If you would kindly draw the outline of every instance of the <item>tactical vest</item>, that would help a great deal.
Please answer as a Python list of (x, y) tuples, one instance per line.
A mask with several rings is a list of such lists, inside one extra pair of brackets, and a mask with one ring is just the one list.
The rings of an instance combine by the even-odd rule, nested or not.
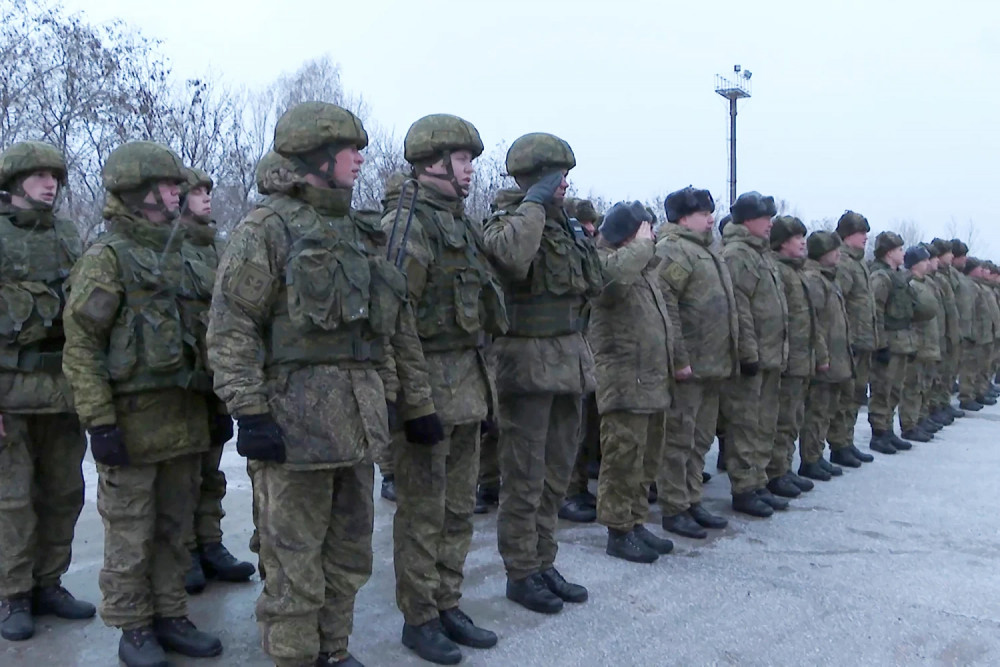
[(576, 236), (568, 223), (547, 217), (539, 248), (524, 280), (513, 281), (506, 286), (507, 308), (510, 321), (508, 336), (525, 337), (555, 337), (586, 331), (589, 316), (586, 299), (599, 293), (603, 285), (602, 271), (596, 248), (586, 240)]
[(933, 294), (933, 287), (928, 284), (928, 295), (919, 294), (916, 289), (909, 285), (908, 288), (913, 296), (911, 301), (912, 305), (912, 320), (915, 322), (924, 322), (934, 318), (938, 315), (937, 301)]
[(180, 248), (184, 271), (184, 280), (181, 292), (183, 297), (180, 303), (185, 330), (191, 332), (197, 342), (197, 353), (196, 365), (199, 370), (208, 373), (207, 351), (207, 332), (213, 289), (219, 261), (219, 253), (209, 231), (207, 227), (188, 235)]
[(426, 285), (416, 308), (417, 327), (423, 349), (427, 351), (442, 351), (480, 347), (486, 344), (486, 335), (500, 335), (506, 332), (509, 324), (502, 290), (482, 252), (478, 237), (465, 218), (457, 219), (449, 212), (418, 205), (415, 213), (433, 250), (434, 260), (428, 268)]
[(883, 268), (877, 265), (877, 269), (886, 273), (890, 278), (890, 289), (887, 299), (883, 321), (884, 328), (888, 331), (901, 331), (911, 328), (914, 317), (914, 305), (916, 301), (916, 297), (905, 273), (898, 270), (893, 270), (887, 266)]
[[(56, 218), (52, 227), (30, 224), (29, 219), (35, 212), (9, 212), (0, 216), (0, 371), (61, 373), (64, 338), (62, 316), (65, 303), (64, 283), (76, 260), (82, 255), (82, 243), (73, 222)], [(15, 224), (20, 217), (22, 224)]]
[(268, 198), (261, 204), (260, 215), (276, 214), (282, 222), (288, 245), (284, 277), (266, 333), (266, 366), (286, 365), (339, 364), (346, 362), (381, 362), (385, 357), (383, 339), (395, 332), (399, 311), (406, 298), (406, 284), (404, 275), (386, 260), (382, 243), (383, 235), (377, 219), (368, 220), (353, 210), (341, 217), (324, 217), (304, 202), (284, 196)]
[(120, 281), (124, 289), (124, 299), (109, 338), (107, 362), (113, 392), (117, 395), (130, 394), (178, 387), (201, 393), (211, 393), (212, 380), (201, 363), (197, 333), (188, 326), (183, 315), (186, 302), (195, 297), (185, 276), (179, 238), (174, 241), (175, 247), (162, 251), (155, 250), (118, 231), (112, 231), (97, 242), (111, 248), (116, 255)]

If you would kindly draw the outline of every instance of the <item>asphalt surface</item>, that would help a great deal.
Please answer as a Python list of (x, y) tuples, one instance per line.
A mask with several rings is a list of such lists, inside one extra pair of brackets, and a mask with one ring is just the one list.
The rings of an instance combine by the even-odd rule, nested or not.
[[(632, 565), (604, 555), (606, 533), (600, 526), (562, 523), (558, 567), (568, 579), (588, 585), (591, 600), (554, 616), (536, 615), (504, 599), (504, 572), (496, 550), (494, 513), (476, 518), (476, 533), (467, 564), (464, 608), (479, 624), (500, 634), (499, 646), (490, 650), (465, 649), (464, 665), (878, 665), (1000, 665), (1000, 520), (997, 515), (997, 472), (1000, 468), (1000, 405), (959, 420), (931, 442), (850, 471), (792, 502), (792, 509), (765, 520), (734, 515), (728, 506), (729, 486), (725, 475), (715, 476), (706, 488), (706, 506), (729, 517), (731, 526), (703, 541), (675, 538), (675, 552), (651, 565)], [(399, 644), (402, 621), (394, 602), (391, 536), (393, 505), (376, 497), (375, 566), (372, 578), (359, 595), (351, 650), (367, 666), (426, 665)], [(33, 640), (16, 644), (0, 640), (0, 667), (116, 665), (118, 633), (100, 621), (70, 622), (43, 617)], [(261, 584), (256, 578), (247, 584), (215, 584), (191, 600), (190, 615), (200, 628), (220, 634), (226, 649), (220, 658), (206, 660), (172, 659), (172, 665), (269, 665), (260, 647), (252, 609)], [(103, 531), (95, 505), (96, 470), (89, 458), (85, 463), (88, 499), (76, 531), (74, 563), (63, 584), (77, 596), (97, 603)], [(250, 491), (243, 461), (229, 444), (222, 464), (229, 479), (224, 525), (227, 546), (240, 557), (249, 559)], [(854, 440), (866, 452), (869, 432), (863, 412)], [(659, 534), (659, 510), (653, 507), (648, 524)], [(714, 474), (714, 448), (708, 459)]]

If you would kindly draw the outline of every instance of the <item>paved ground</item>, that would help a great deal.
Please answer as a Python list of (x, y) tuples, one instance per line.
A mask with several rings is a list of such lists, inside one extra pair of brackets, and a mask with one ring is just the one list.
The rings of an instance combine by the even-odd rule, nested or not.
[[(601, 527), (563, 524), (558, 565), (565, 575), (590, 587), (591, 601), (550, 618), (530, 613), (504, 599), (504, 576), (495, 545), (495, 513), (478, 519), (463, 606), (475, 620), (501, 634), (499, 647), (488, 651), (467, 650), (464, 665), (823, 665), (1000, 664), (1000, 522), (997, 515), (997, 472), (1000, 468), (999, 405), (956, 422), (933, 442), (851, 471), (794, 502), (791, 510), (764, 521), (734, 516), (728, 508), (728, 481), (716, 476), (707, 487), (707, 506), (731, 517), (730, 528), (703, 542), (678, 538), (675, 552), (652, 565), (631, 565), (603, 554), (605, 534)], [(374, 575), (360, 595), (352, 649), (368, 666), (424, 665), (398, 643), (402, 620), (394, 606), (391, 554), (391, 504), (377, 498)], [(96, 619), (82, 624), (44, 619), (34, 640), (19, 644), (0, 641), (0, 666), (116, 665), (117, 634)], [(192, 600), (191, 614), (197, 625), (222, 635), (226, 653), (216, 660), (175, 661), (173, 665), (268, 665), (259, 648), (252, 610), (260, 582), (215, 586)], [(103, 531), (95, 508), (94, 467), (88, 460), (87, 504), (77, 530), (75, 562), (64, 584), (78, 596), (97, 602)], [(223, 462), (231, 483), (224, 526), (231, 550), (246, 558), (250, 522), (248, 481), (241, 460), (230, 445)], [(860, 448), (867, 445), (868, 431), (862, 415), (855, 439)], [(654, 509), (649, 524), (658, 526), (659, 512)]]

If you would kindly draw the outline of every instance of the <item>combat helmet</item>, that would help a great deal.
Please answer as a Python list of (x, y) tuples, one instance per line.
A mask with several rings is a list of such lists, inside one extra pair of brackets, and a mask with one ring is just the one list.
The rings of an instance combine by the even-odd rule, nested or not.
[(21, 141), (13, 144), (0, 154), (0, 190), (5, 190), (24, 197), (36, 209), (51, 209), (50, 204), (27, 197), (21, 186), (20, 178), (35, 172), (46, 170), (53, 172), (60, 185), (66, 185), (67, 167), (62, 154), (58, 149), (48, 143), (36, 141)]
[[(290, 160), (300, 173), (314, 175), (324, 180), (332, 187), (339, 187), (332, 180), (333, 163), (338, 152), (348, 146), (355, 146), (360, 150), (368, 145), (368, 136), (360, 119), (348, 110), (331, 103), (312, 101), (298, 104), (287, 110), (278, 120), (275, 128), (273, 149)], [(328, 169), (321, 169), (325, 163)]]
[[(175, 217), (177, 213), (166, 208), (161, 198), (159, 189), (154, 187), (157, 182), (168, 181), (180, 184), (186, 181), (185, 169), (179, 157), (167, 146), (155, 142), (143, 141), (133, 141), (121, 145), (114, 149), (108, 157), (102, 170), (102, 180), (104, 188), (110, 193), (116, 196), (134, 212), (145, 210), (159, 212), (169, 218)], [(145, 196), (151, 192), (155, 195), (156, 204), (144, 203)]]
[(509, 175), (515, 178), (534, 175), (547, 170), (564, 169), (569, 170), (576, 166), (575, 156), (569, 144), (564, 140), (554, 135), (547, 133), (529, 133), (515, 140), (508, 150), (506, 158), (506, 167)]
[(477, 129), (469, 122), (457, 116), (446, 114), (432, 114), (419, 119), (411, 125), (404, 139), (404, 157), (414, 168), (414, 174), (419, 175), (432, 163), (443, 157), (446, 171), (445, 179), (451, 183), (456, 193), (465, 196), (468, 192), (468, 187), (460, 183), (454, 172), (454, 168), (450, 156), (451, 151), (468, 150), (474, 159), (483, 153), (484, 147)]

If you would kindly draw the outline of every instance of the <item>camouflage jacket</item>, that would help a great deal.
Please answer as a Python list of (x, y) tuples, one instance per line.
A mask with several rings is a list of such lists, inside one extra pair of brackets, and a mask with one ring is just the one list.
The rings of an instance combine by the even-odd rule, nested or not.
[(949, 275), (954, 293), (959, 322), (959, 334), (962, 341), (971, 344), (976, 342), (976, 306), (978, 298), (978, 290), (972, 278), (956, 268), (950, 266)]
[(880, 345), (875, 332), (875, 310), (872, 289), (870, 282), (870, 271), (864, 260), (864, 250), (843, 246), (837, 273), (837, 282), (844, 296), (848, 314), (852, 337), (851, 344), (856, 351), (875, 351)]
[(583, 334), (586, 329), (589, 299), (599, 293), (603, 282), (599, 258), (593, 244), (575, 236), (563, 211), (557, 207), (523, 202), (524, 191), (504, 190), (498, 193), (494, 205), (497, 212), (487, 221), (484, 230), (484, 245), (503, 282), (511, 330), (494, 341), (497, 386), (500, 393), (549, 393), (574, 394), (592, 392), (595, 386), (593, 356)]
[(601, 414), (618, 410), (645, 413), (661, 412), (670, 406), (674, 366), (671, 362), (671, 347), (674, 338), (656, 267), (662, 261), (654, 255), (655, 246), (652, 240), (636, 239), (618, 248), (599, 240), (598, 249), (607, 283), (601, 295), (593, 300), (589, 336), (596, 366), (597, 398), (598, 409)]
[(296, 180), (268, 184), (271, 195), (239, 223), (221, 258), (210, 314), (208, 349), (217, 393), (236, 417), (270, 412), (284, 432), (288, 466), (294, 469), (319, 469), (355, 465), (388, 443), (387, 400), (394, 400), (401, 384), (403, 390), (402, 419), (434, 413), (426, 365), (406, 293), (405, 278), (386, 259), (385, 238), (374, 215), (366, 218), (349, 207), (350, 192), (317, 189)]
[(783, 374), (792, 377), (811, 377), (815, 372), (815, 349), (816, 341), (815, 310), (811, 305), (809, 292), (806, 285), (803, 270), (806, 259), (788, 258), (775, 254), (774, 258), (780, 271), (788, 313), (788, 357), (787, 366)]
[(699, 234), (673, 223), (665, 223), (660, 230), (655, 252), (663, 261), (658, 267), (664, 299), (675, 332), (673, 361), (676, 368), (681, 369), (691, 366), (694, 380), (721, 379), (732, 377), (737, 371), (737, 345), (739, 338), (739, 323), (735, 297), (729, 271), (725, 263), (711, 247), (712, 239), (711, 233)]
[(986, 345), (992, 344), (1000, 331), (1000, 305), (996, 298), (990, 282), (981, 278), (971, 278), (977, 290), (977, 301), (975, 319), (978, 334), (975, 338), (977, 344)]
[(724, 248), (723, 254), (732, 278), (739, 319), (739, 362), (759, 363), (761, 369), (784, 370), (787, 361), (788, 347), (787, 331), (788, 313), (779, 270), (769, 251), (767, 240), (752, 236), (741, 223), (726, 225), (723, 235)]
[(64, 337), (62, 320), (65, 301), (64, 283), (73, 265), (82, 253), (81, 240), (74, 224), (51, 213), (21, 210), (10, 206), (0, 206), (0, 412), (25, 413), (67, 413), (73, 411), (72, 393), (61, 371)]
[(837, 267), (824, 267), (814, 260), (807, 260), (803, 273), (810, 296), (810, 302), (815, 314), (816, 328), (816, 348), (815, 361), (817, 368), (829, 364), (829, 369), (824, 372), (816, 372), (811, 381), (821, 383), (839, 383), (850, 379), (854, 374), (853, 357), (850, 347), (850, 329), (845, 301), (836, 280)]
[[(428, 184), (421, 184), (407, 242), (403, 268), (406, 275), (409, 298), (414, 307), (418, 332), (427, 364), (434, 405), (444, 424), (460, 424), (481, 421), (494, 409), (495, 391), (492, 371), (483, 355), (488, 336), (503, 333), (507, 325), (502, 291), (482, 250), (481, 225), (471, 221), (464, 213), (464, 200), (446, 197)], [(397, 176), (388, 183), (383, 208), (382, 228), (387, 237), (391, 234), (403, 179)], [(408, 210), (402, 208), (393, 248), (401, 244)]]
[(934, 288), (938, 301), (938, 312), (941, 355), (945, 355), (960, 343), (960, 338), (957, 308), (955, 301), (955, 295), (947, 275), (939, 270), (928, 276), (929, 280)]
[[(876, 260), (871, 267), (871, 282), (876, 312), (876, 337), (881, 347), (888, 347), (891, 353), (907, 355), (917, 353), (917, 339), (912, 323), (913, 294), (909, 286), (906, 273), (901, 270), (895, 270), (881, 260)], [(898, 318), (908, 312), (911, 316), (904, 322)], [(901, 311), (900, 316), (893, 317), (896, 309)], [(886, 326), (887, 318), (890, 324)]]
[(941, 323), (937, 314), (939, 309), (936, 289), (927, 277), (920, 278), (911, 275), (910, 284), (914, 290), (918, 310), (926, 309), (936, 314), (928, 319), (917, 319), (914, 323), (914, 329), (917, 345), (916, 355), (918, 359), (925, 361), (937, 361), (941, 359), (940, 340), (940, 329)]

